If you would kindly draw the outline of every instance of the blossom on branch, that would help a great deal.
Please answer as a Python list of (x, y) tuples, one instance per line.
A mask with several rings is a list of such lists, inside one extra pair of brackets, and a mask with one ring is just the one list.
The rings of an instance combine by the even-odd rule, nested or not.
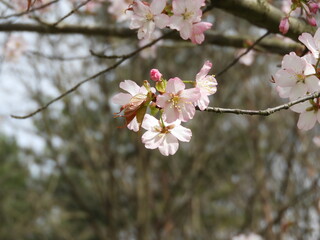
[(320, 46), (320, 29), (319, 27), (315, 34), (313, 38), (310, 33), (302, 33), (299, 37), (298, 39), (309, 49), (314, 56), (315, 58), (319, 58)]
[(159, 120), (152, 116), (148, 114), (146, 114), (143, 122), (141, 127), (148, 131), (144, 133), (142, 137), (142, 141), (145, 145), (146, 148), (150, 149), (154, 149), (158, 148), (161, 154), (165, 156), (171, 155), (175, 154), (178, 149), (179, 144), (178, 140), (185, 142), (189, 142), (192, 136), (191, 130), (180, 125), (181, 121), (178, 120), (171, 123), (170, 124), (164, 121)]
[(202, 111), (207, 108), (209, 104), (209, 100), (208, 96), (212, 95), (213, 94), (217, 91), (217, 86), (218, 84), (216, 80), (213, 75), (208, 75), (208, 73), (212, 67), (212, 63), (208, 61), (206, 61), (200, 71), (196, 76), (196, 88), (198, 88), (200, 92), (200, 98), (196, 103), (200, 110), (202, 110)]
[(157, 96), (157, 102), (156, 102), (159, 107), (163, 108), (163, 117), (166, 122), (171, 123), (178, 119), (184, 122), (188, 121), (194, 117), (195, 112), (195, 108), (194, 103), (198, 101), (201, 97), (200, 90), (197, 88), (185, 89), (185, 85), (180, 78), (176, 77), (169, 79), (167, 84), (165, 94)]
[(167, 26), (169, 22), (169, 16), (162, 13), (166, 5), (166, 0), (153, 0), (151, 4), (146, 3), (139, 0), (135, 0), (132, 5), (133, 13), (131, 20), (130, 29), (138, 29), (138, 39), (142, 39), (145, 38), (149, 39), (153, 37), (153, 34), (155, 30), (155, 26), (161, 29)]
[(291, 110), (300, 114), (297, 126), (298, 126), (299, 129), (307, 131), (314, 127), (314, 126), (317, 121), (320, 123), (320, 110), (319, 112), (320, 106), (320, 98), (317, 98), (312, 100), (295, 105), (291, 107)]
[(320, 90), (320, 83), (319, 79), (315, 76), (316, 72), (313, 66), (304, 59), (299, 57), (294, 53), (292, 53), (285, 55), (282, 62), (282, 68), (275, 73), (274, 79), (281, 97), (285, 98), (289, 97), (291, 101), (298, 98), (308, 93), (312, 93)]

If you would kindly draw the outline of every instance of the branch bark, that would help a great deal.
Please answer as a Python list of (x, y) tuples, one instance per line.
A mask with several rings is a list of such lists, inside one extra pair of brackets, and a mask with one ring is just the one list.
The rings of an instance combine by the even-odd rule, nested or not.
[[(273, 33), (279, 33), (279, 25), (280, 21), (285, 15), (282, 11), (270, 4), (264, 0), (211, 0), (211, 6), (218, 8), (238, 17), (245, 19), (254, 25), (264, 28), (268, 30)], [(306, 32), (314, 33), (316, 28), (309, 25), (304, 21), (300, 20), (296, 18), (289, 18), (290, 28), (286, 36), (296, 41), (301, 33)]]
[[(62, 27), (47, 26), (43, 25), (29, 24), (20, 24), (0, 24), (0, 32), (32, 32), (42, 34), (79, 34), (87, 36), (102, 36), (107, 37), (130, 38), (136, 38), (136, 32), (132, 30), (124, 28), (93, 27), (83, 26), (69, 25), (65, 25)], [(218, 33), (212, 32), (207, 32), (204, 44), (212, 44), (220, 46), (226, 46), (230, 47), (243, 48), (248, 47), (248, 42), (254, 42), (255, 38), (248, 36), (229, 36)], [(285, 43), (284, 41), (277, 38), (269, 38), (265, 39), (258, 44), (255, 49), (283, 55), (288, 53), (292, 51), (297, 52), (302, 52), (304, 49), (303, 45), (295, 43)], [(164, 39), (169, 39), (183, 41), (177, 33), (168, 35)]]

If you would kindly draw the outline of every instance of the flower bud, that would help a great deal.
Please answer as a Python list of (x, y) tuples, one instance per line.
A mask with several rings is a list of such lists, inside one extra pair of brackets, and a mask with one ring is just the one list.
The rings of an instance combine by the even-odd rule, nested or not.
[(279, 25), (279, 30), (282, 34), (286, 34), (288, 32), (289, 28), (289, 21), (288, 17), (286, 17), (282, 19)]
[(156, 81), (154, 82), (158, 82), (162, 81), (161, 78), (162, 78), (162, 74), (160, 73), (158, 69), (152, 69), (150, 72), (150, 76), (151, 80)]
[(319, 4), (314, 2), (310, 2), (309, 4), (308, 2), (308, 6), (311, 13), (316, 14), (317, 14), (317, 12), (319, 9)]
[(312, 26), (317, 26), (317, 23), (315, 18), (311, 16), (308, 16), (307, 19), (308, 23)]

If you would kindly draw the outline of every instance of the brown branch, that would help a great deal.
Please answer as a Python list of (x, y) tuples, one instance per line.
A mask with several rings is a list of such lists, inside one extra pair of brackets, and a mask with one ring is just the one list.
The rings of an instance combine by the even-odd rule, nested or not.
[(251, 110), (237, 109), (233, 109), (214, 107), (209, 107), (203, 111), (211, 112), (220, 113), (231, 113), (241, 115), (253, 115), (268, 116), (274, 113), (279, 111), (288, 109), (293, 106), (300, 103), (304, 102), (308, 100), (320, 97), (320, 92), (315, 92), (315, 93), (307, 95), (306, 96), (293, 101), (289, 102), (285, 104), (263, 110)]
[(88, 0), (82, 3), (77, 6), (67, 14), (60, 19), (58, 21), (51, 25), (54, 27), (56, 26), (67, 18), (73, 14), (82, 7), (84, 6), (92, 0)]
[(162, 39), (167, 35), (171, 34), (173, 32), (170, 32), (166, 34), (145, 45), (126, 55), (125, 55), (113, 65), (107, 68), (80, 82), (68, 90), (57, 97), (53, 99), (43, 106), (34, 111), (29, 114), (23, 116), (11, 115), (12, 118), (21, 119), (26, 119), (31, 117), (42, 111), (47, 109), (50, 105), (58, 101), (76, 90), (85, 83), (90, 81), (96, 78), (101, 75), (106, 73), (114, 69), (126, 60), (132, 57), (143, 50), (150, 47)]
[(36, 12), (35, 11), (43, 9), (51, 5), (60, 1), (61, 0), (56, 0), (52, 1), (48, 3), (42, 5), (38, 7), (33, 8), (19, 13), (7, 15), (8, 16), (0, 16), (0, 19), (8, 19), (14, 17), (18, 17), (28, 14), (32, 12)]
[[(79, 34), (92, 37), (93, 36), (115, 37), (122, 38), (136, 38), (136, 31), (124, 28), (93, 27), (72, 25), (65, 25), (62, 27), (55, 27), (47, 25), (23, 24), (0, 24), (0, 32), (32, 32), (42, 34)], [(287, 43), (278, 38), (270, 38), (268, 39), (264, 39), (256, 45), (254, 49), (275, 53), (283, 55), (293, 51), (296, 52), (301, 52), (305, 49), (303, 45), (295, 43)], [(204, 44), (212, 44), (220, 46), (228, 46), (239, 48), (245, 48), (248, 44), (248, 42), (254, 42), (255, 38), (248, 36), (229, 36), (210, 31), (206, 33), (206, 38)], [(185, 41), (180, 38), (179, 34), (175, 32), (174, 34), (166, 35), (165, 39), (170, 39), (180, 41)]]
[(254, 47), (266, 37), (271, 33), (269, 31), (267, 32), (255, 41), (251, 46), (247, 48), (245, 52), (240, 55), (236, 58), (228, 65), (215, 76), (218, 77), (222, 75), (226, 72), (239, 61), (242, 57), (248, 53), (253, 49), (254, 49)]
[[(279, 33), (279, 24), (281, 20), (285, 15), (282, 11), (268, 3), (268, 1), (262, 0), (211, 0), (211, 6), (218, 8), (227, 12), (235, 16), (245, 19), (254, 25), (264, 28), (268, 30), (273, 33)], [(309, 25), (304, 21), (297, 18), (289, 17), (290, 25), (289, 32), (285, 35), (296, 41), (297, 41), (299, 35), (305, 32), (315, 33), (316, 28)]]

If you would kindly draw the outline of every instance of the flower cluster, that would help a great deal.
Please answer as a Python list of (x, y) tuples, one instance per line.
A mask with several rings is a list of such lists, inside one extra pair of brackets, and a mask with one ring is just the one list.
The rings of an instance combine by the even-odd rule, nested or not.
[(289, 11), (286, 15), (280, 22), (279, 26), (279, 30), (282, 34), (286, 34), (288, 31), (290, 26), (289, 22), (289, 18), (293, 12), (297, 11), (295, 10), (300, 10), (300, 15), (302, 15), (311, 26), (316, 26), (317, 24), (316, 20), (314, 16), (318, 11), (320, 7), (320, 5), (319, 0), (287, 0), (282, 2), (284, 4), (291, 7)]
[[(319, 56), (320, 46), (319, 44), (320, 40), (320, 29), (318, 29), (313, 38), (309, 33), (303, 33), (298, 39), (312, 52), (302, 57), (297, 56), (294, 52), (284, 56), (281, 69), (277, 71), (274, 77), (274, 81), (277, 86), (277, 90), (281, 98), (288, 98), (291, 100), (295, 100), (308, 94), (320, 91), (319, 68), (319, 64), (320, 60)], [(304, 130), (310, 130), (315, 124), (317, 120), (320, 124), (320, 98), (315, 99), (292, 106), (290, 110), (300, 113), (298, 124), (298, 128)]]
[[(159, 149), (160, 153), (166, 156), (175, 154), (179, 146), (178, 140), (189, 143), (192, 133), (190, 129), (181, 126), (181, 122), (186, 122), (192, 119), (195, 114), (196, 106), (201, 110), (207, 109), (209, 102), (209, 96), (215, 93), (217, 89), (217, 82), (214, 76), (208, 74), (212, 66), (211, 62), (206, 61), (200, 71), (196, 76), (194, 81), (183, 81), (177, 77), (172, 78), (168, 80), (164, 79), (162, 74), (156, 69), (150, 70), (150, 78), (155, 84), (155, 88), (151, 87), (148, 81), (145, 79), (143, 86), (137, 85), (134, 81), (126, 80), (120, 83), (120, 87), (128, 93), (119, 93), (112, 97), (112, 103), (121, 105), (120, 111), (116, 116), (124, 117), (126, 121), (126, 125), (129, 129), (138, 132), (141, 127), (147, 131), (142, 135), (142, 141), (147, 149)], [(192, 88), (186, 89), (185, 83), (192, 85)], [(149, 108), (150, 114), (148, 112)]]
[(153, 0), (150, 5), (148, 2), (138, 0), (134, 0), (132, 6), (129, 10), (133, 11), (130, 27), (132, 29), (138, 29), (138, 39), (152, 39), (156, 28), (162, 29), (166, 27), (179, 31), (181, 37), (185, 40), (189, 39), (196, 44), (201, 44), (204, 40), (204, 32), (211, 28), (212, 24), (208, 22), (201, 22), (202, 12), (201, 7), (205, 6), (205, 0), (173, 0), (172, 5), (167, 4), (167, 0)]

